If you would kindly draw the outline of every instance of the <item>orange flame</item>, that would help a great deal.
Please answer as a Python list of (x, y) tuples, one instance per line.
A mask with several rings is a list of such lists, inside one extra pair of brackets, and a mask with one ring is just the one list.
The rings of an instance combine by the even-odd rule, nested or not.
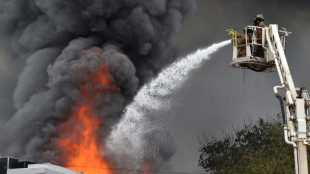
[(142, 173), (143, 174), (149, 174), (150, 168), (150, 164), (149, 163), (145, 163), (144, 166)]
[(97, 93), (104, 94), (107, 90), (111, 90), (115, 87), (109, 78), (110, 73), (108, 68), (106, 64), (102, 63), (97, 67), (96, 72), (89, 75), (89, 82), (81, 84), (80, 93), (81, 91), (82, 97), (81, 102), (76, 104), (76, 109), (69, 117), (60, 127), (62, 135), (59, 140), (59, 145), (64, 151), (63, 155), (67, 157), (67, 162), (65, 166), (73, 170), (87, 174), (112, 174), (108, 169), (110, 164), (100, 155), (99, 148), (100, 150), (97, 140), (97, 133), (100, 126), (103, 120), (95, 114), (95, 106), (96, 108), (95, 99)]

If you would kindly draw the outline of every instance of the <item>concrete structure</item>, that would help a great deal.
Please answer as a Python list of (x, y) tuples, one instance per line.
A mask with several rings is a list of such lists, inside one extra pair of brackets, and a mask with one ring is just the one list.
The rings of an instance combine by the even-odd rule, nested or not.
[(59, 166), (48, 163), (44, 164), (30, 164), (29, 163), (28, 168), (12, 169), (8, 169), (7, 172), (7, 174), (82, 174), (80, 173), (75, 171)]
[(7, 169), (25, 168), (27, 168), (29, 164), (35, 164), (35, 163), (28, 161), (19, 161), (18, 159), (10, 157), (0, 157), (0, 174), (7, 174)]

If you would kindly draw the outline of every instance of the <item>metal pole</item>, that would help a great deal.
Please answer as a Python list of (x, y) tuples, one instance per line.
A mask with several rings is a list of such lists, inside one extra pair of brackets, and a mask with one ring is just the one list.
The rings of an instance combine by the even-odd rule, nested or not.
[(299, 174), (308, 174), (308, 169), (307, 152), (307, 147), (303, 142), (299, 142), (297, 143), (298, 159), (298, 164)]
[(296, 115), (297, 135), (297, 137), (299, 141), (297, 142), (298, 160), (298, 164), (299, 174), (308, 174), (308, 170), (307, 153), (307, 149), (306, 144), (302, 143), (304, 142), (302, 141), (307, 139), (307, 125), (306, 121), (305, 104), (305, 100), (302, 98), (297, 98), (295, 101), (296, 109), (295, 107)]

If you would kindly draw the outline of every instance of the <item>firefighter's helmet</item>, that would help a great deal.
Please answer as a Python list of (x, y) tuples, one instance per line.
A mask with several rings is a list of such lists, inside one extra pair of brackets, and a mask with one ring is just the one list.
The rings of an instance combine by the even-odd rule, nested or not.
[(259, 14), (255, 16), (254, 19), (254, 25), (257, 26), (258, 26), (260, 21), (264, 21), (264, 17), (263, 14)]
[(259, 14), (255, 16), (254, 20), (264, 20), (264, 18), (263, 14)]

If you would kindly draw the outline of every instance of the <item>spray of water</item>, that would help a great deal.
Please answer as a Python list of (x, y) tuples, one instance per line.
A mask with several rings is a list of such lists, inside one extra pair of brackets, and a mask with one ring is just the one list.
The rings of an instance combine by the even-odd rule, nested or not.
[[(130, 163), (130, 167), (138, 167), (142, 164), (133, 164), (130, 162), (142, 162), (149, 161), (158, 166), (162, 166), (162, 161), (165, 161), (173, 155), (174, 151), (173, 143), (168, 130), (164, 127), (166, 119), (159, 116), (156, 111), (165, 109), (169, 105), (166, 101), (167, 96), (180, 87), (187, 79), (190, 71), (199, 67), (203, 61), (208, 60), (210, 55), (215, 52), (220, 48), (229, 44), (232, 41), (228, 40), (213, 45), (205, 49), (199, 49), (194, 53), (190, 54), (169, 66), (160, 72), (158, 76), (147, 84), (142, 87), (135, 97), (132, 103), (127, 106), (120, 123), (114, 127), (107, 142), (107, 147), (113, 154), (119, 156), (117, 163), (121, 163), (123, 164)], [(158, 157), (162, 157), (159, 161)]]

